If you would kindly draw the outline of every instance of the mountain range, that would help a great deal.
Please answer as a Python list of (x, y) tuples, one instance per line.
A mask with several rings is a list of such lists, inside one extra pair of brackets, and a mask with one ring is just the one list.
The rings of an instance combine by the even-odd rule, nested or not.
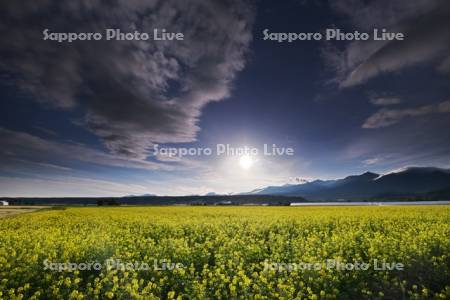
[(121, 197), (112, 197), (94, 198), (90, 197), (54, 198), (0, 198), (0, 200), (8, 201), (11, 205), (137, 205), (288, 205), (292, 203), (311, 202), (342, 202), (346, 201), (351, 202), (429, 201), (439, 201), (450, 200), (450, 169), (443, 169), (431, 167), (412, 167), (403, 170), (382, 175), (370, 172), (334, 180), (316, 180), (309, 182), (303, 182), (299, 184), (288, 184), (280, 186), (269, 186), (246, 193), (222, 195), (213, 193), (209, 193), (205, 195), (175, 196), (159, 196), (151, 194), (141, 195), (132, 195)]
[(255, 195), (274, 195), (303, 197), (309, 200), (356, 200), (379, 199), (426, 198), (439, 198), (440, 196), (450, 198), (450, 170), (431, 167), (411, 167), (401, 171), (389, 173), (384, 175), (368, 172), (358, 175), (354, 175), (335, 180), (316, 180), (300, 184), (290, 184), (279, 186), (270, 186), (252, 191), (244, 194)]

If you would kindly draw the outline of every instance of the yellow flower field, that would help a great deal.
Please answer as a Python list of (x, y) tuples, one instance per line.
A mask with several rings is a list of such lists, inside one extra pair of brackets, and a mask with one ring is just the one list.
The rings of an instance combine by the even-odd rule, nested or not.
[(74, 208), (47, 210), (0, 219), (0, 299), (426, 299), (448, 299), (450, 295), (450, 207), (444, 206), (394, 207), (130, 207)]

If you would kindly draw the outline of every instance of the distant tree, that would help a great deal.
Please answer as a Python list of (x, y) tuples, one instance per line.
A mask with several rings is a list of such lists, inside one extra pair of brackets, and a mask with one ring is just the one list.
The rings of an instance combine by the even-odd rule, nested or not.
[(107, 200), (107, 205), (112, 206), (119, 206), (120, 204), (118, 200), (116, 199), (111, 199)]
[(98, 200), (97, 201), (97, 206), (119, 206), (120, 204), (120, 202), (116, 199), (100, 199)]

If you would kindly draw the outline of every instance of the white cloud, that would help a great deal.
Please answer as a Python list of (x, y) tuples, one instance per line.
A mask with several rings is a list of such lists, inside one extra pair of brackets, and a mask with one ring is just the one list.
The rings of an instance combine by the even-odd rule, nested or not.
[(379, 157), (373, 157), (375, 158), (370, 158), (363, 161), (363, 164), (368, 165), (374, 165), (382, 161), (383, 160)]
[(379, 106), (385, 106), (398, 104), (402, 102), (401, 98), (397, 97), (380, 97), (376, 98), (373, 98), (369, 101), (373, 104)]

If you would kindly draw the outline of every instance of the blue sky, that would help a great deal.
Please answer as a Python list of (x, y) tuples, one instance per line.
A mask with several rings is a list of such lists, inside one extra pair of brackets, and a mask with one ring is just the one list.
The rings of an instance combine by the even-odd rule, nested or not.
[[(319, 1), (194, 1), (188, 5), (183, 1), (119, 1), (107, 9), (101, 1), (82, 1), (72, 4), (49, 1), (34, 4), (13, 2), (2, 3), (0, 55), (0, 142), (0, 196), (117, 196), (133, 194), (181, 195), (242, 192), (269, 185), (296, 183), (301, 179), (334, 178), (370, 171), (384, 173), (409, 166), (450, 167), (450, 139), (448, 134), (450, 106), (450, 6), (447, 1), (361, 1), (357, 0)], [(254, 156), (250, 167), (243, 168), (240, 157), (194, 156), (175, 158), (155, 157), (152, 152), (155, 143), (164, 147), (216, 148), (217, 143), (261, 148), (264, 143), (295, 149), (294, 156)], [(62, 43), (42, 40), (42, 30), (48, 28), (55, 32), (87, 32), (116, 28), (151, 32), (154, 27), (185, 33), (185, 41), (81, 41)], [(405, 32), (405, 41), (378, 42), (370, 41), (298, 41), (291, 43), (263, 40), (263, 29), (273, 32), (323, 32), (326, 28), (370, 32), (375, 28)]]

